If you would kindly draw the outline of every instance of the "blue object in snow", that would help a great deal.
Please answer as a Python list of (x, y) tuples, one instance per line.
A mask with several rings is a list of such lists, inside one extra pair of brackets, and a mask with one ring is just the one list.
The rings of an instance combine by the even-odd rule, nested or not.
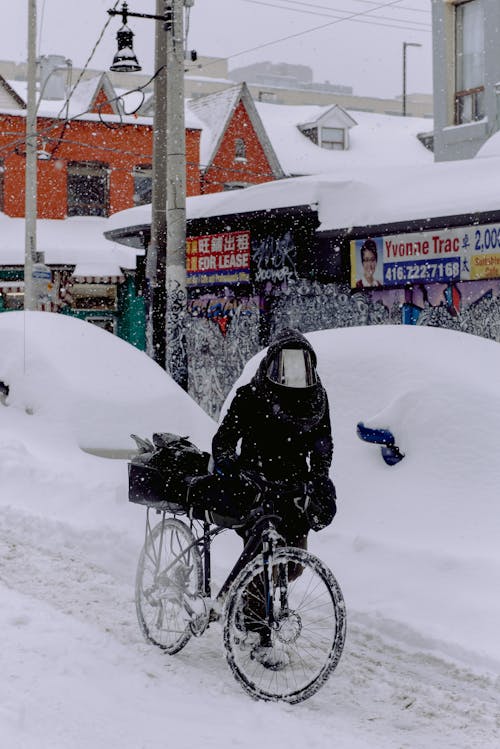
[(374, 444), (380, 444), (382, 457), (386, 464), (391, 466), (400, 462), (405, 456), (399, 449), (395, 442), (395, 438), (392, 432), (386, 428), (374, 428), (366, 427), (361, 421), (357, 425), (357, 436), (364, 441)]

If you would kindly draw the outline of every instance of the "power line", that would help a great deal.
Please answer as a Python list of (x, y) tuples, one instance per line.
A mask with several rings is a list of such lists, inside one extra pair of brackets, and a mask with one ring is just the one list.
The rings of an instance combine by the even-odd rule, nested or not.
[[(407, 6), (401, 6), (398, 10), (418, 13), (429, 14), (431, 11), (420, 8), (411, 8)], [(355, 0), (355, 2), (361, 3), (369, 5), (377, 5), (376, 0)], [(293, 0), (283, 0), (286, 2), (290, 2)]]
[[(79, 83), (87, 69), (108, 27), (112, 19), (112, 15), (110, 13), (100, 33), (88, 58), (84, 66), (81, 70), (75, 84), (72, 87), (58, 115), (58, 118), (65, 108), (68, 112), (69, 103), (72, 96)], [(115, 10), (120, 0), (116, 0), (113, 6), (112, 10)]]
[[(325, 5), (320, 5), (317, 3), (313, 3), (305, 2), (305, 0), (281, 0), (281, 2), (293, 5), (297, 5), (301, 7), (323, 9), (328, 10), (333, 12), (337, 11), (338, 12), (349, 13), (352, 11), (345, 11)], [(429, 15), (430, 11), (420, 8), (412, 8), (405, 6), (393, 6), (394, 10), (403, 12), (418, 13)], [(354, 2), (367, 4), (370, 5), (377, 5), (376, 0), (354, 0)]]
[[(377, 26), (402, 29), (414, 31), (431, 31), (431, 25), (422, 21), (414, 21), (410, 19), (399, 19), (392, 16), (380, 16), (378, 15), (373, 18), (352, 18), (349, 11), (336, 8), (329, 8), (326, 6), (315, 6), (294, 1), (294, 5), (298, 5), (303, 7), (297, 8), (288, 7), (263, 0), (244, 0), (244, 2), (275, 8), (288, 12), (292, 12), (301, 13), (305, 15), (319, 16), (341, 20), (351, 20), (354, 22)], [(305, 10), (304, 7), (311, 8), (324, 8), (335, 13), (349, 14), (346, 16), (336, 16), (331, 13), (318, 12), (314, 10)], [(391, 21), (395, 23), (383, 23), (383, 21)], [(372, 10), (366, 12), (371, 14)], [(404, 24), (413, 24), (410, 26)], [(287, 0), (280, 0), (283, 2)]]
[(263, 43), (254, 47), (246, 49), (223, 58), (218, 58), (212, 62), (197, 66), (200, 69), (205, 69), (216, 64), (221, 60), (228, 60), (254, 52), (272, 46), (281, 42), (301, 37), (305, 35), (343, 22), (348, 21), (365, 16), (377, 10), (396, 5), (404, 0), (390, 0), (390, 2), (376, 4), (368, 10), (356, 12), (342, 18), (333, 20), (324, 24), (317, 26), (279, 38), (269, 42)]

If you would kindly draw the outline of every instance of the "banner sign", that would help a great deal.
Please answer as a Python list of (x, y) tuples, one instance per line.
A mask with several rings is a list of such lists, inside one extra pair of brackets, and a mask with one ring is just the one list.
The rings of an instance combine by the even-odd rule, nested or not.
[(186, 249), (186, 269), (188, 286), (202, 286), (216, 284), (226, 284), (250, 281), (250, 231), (238, 231), (187, 238)]
[(500, 278), (500, 224), (488, 224), (470, 227), (457, 227), (432, 231), (380, 237), (351, 241), (351, 288), (370, 288), (398, 286), (410, 284), (449, 283), (460, 281)]

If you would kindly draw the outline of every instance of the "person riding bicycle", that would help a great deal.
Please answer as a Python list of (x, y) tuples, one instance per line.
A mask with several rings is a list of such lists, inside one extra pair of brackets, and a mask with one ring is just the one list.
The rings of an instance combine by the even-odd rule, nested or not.
[[(255, 501), (256, 487), (269, 485), (274, 506), (279, 506), (281, 521), (276, 527), (288, 545), (306, 549), (308, 532), (311, 528), (318, 530), (331, 523), (336, 512), (336, 492), (329, 476), (333, 447), (328, 399), (316, 369), (317, 359), (314, 349), (300, 331), (286, 328), (272, 342), (250, 383), (239, 388), (213, 439), (212, 454), (214, 465), (213, 475), (197, 486), (196, 493), (211, 521), (230, 524), (230, 519), (247, 517)], [(257, 659), (265, 663), (266, 633), (262, 631), (260, 644), (262, 653), (256, 653)], [(232, 526), (245, 538), (245, 530), (235, 522)]]

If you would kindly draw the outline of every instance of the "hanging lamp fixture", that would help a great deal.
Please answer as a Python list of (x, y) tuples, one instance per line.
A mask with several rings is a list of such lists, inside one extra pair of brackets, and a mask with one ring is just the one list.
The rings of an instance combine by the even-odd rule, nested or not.
[(133, 38), (134, 34), (127, 24), (128, 16), (128, 6), (126, 2), (123, 2), (121, 10), (116, 13), (121, 14), (123, 24), (116, 34), (118, 48), (113, 60), (110, 70), (116, 72), (137, 72), (142, 69), (133, 50)]

